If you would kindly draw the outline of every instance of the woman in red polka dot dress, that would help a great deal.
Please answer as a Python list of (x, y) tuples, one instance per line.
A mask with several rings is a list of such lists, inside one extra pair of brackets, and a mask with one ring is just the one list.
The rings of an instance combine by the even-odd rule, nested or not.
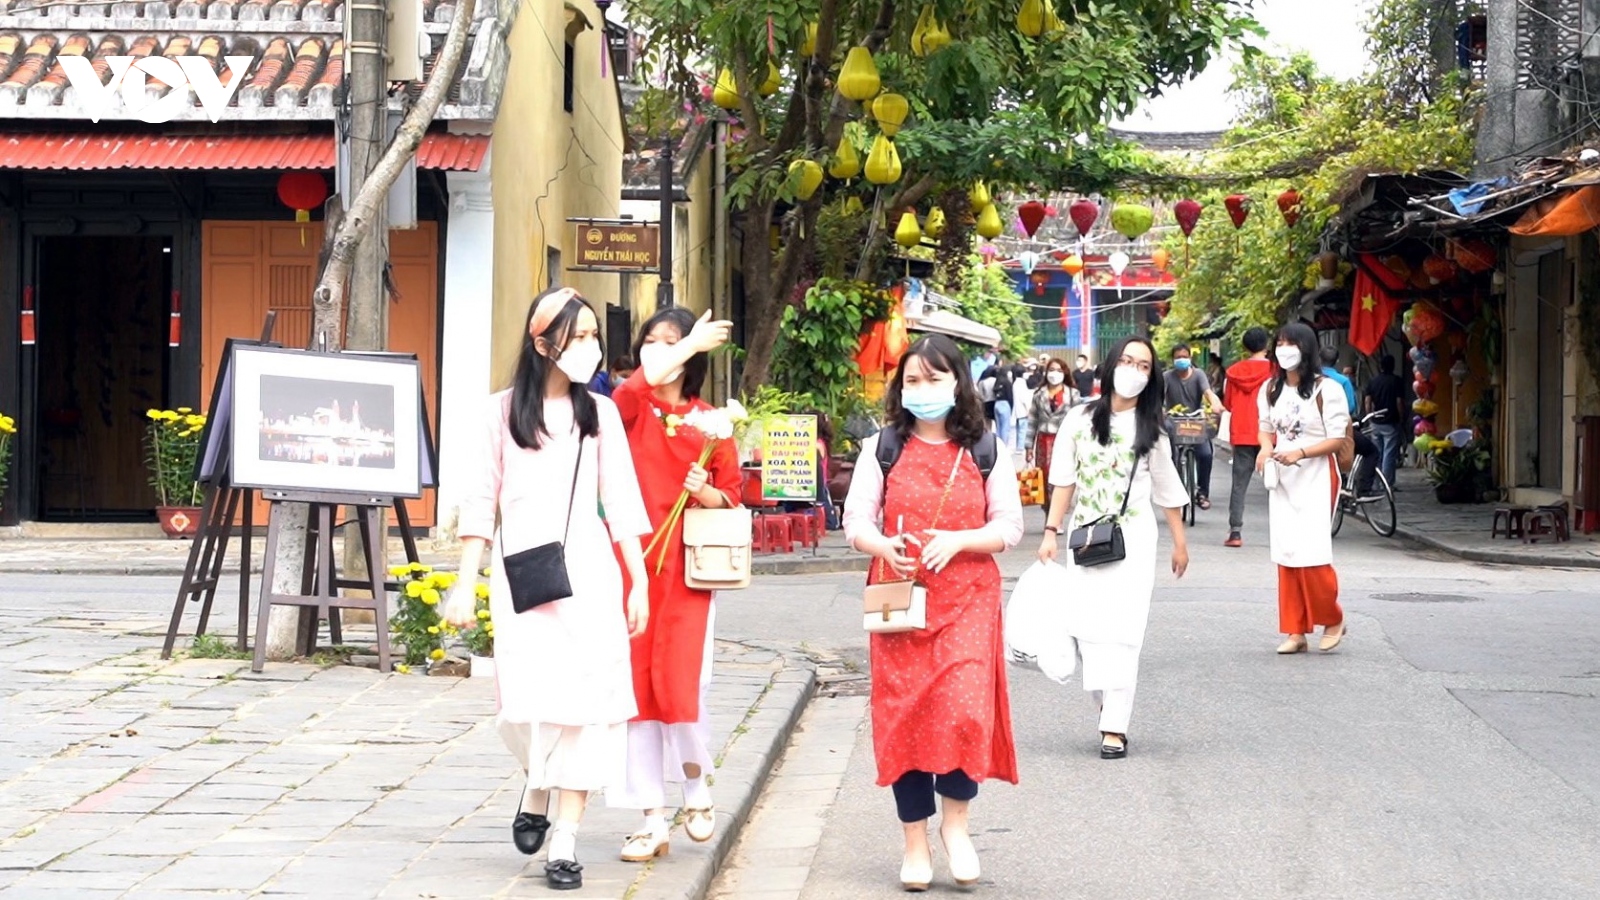
[(845, 529), (852, 546), (873, 556), (872, 583), (915, 578), (927, 589), (927, 626), (920, 631), (871, 635), (872, 721), (879, 785), (892, 786), (906, 841), (900, 879), (907, 890), (925, 890), (933, 878), (928, 823), (935, 810), (935, 795), (942, 797), (941, 837), (955, 882), (969, 885), (980, 878), (979, 860), (968, 831), (968, 806), (989, 777), (1017, 783), (1001, 631), (1001, 575), (993, 556), (1017, 544), (1023, 533), (1022, 513), (1011, 454), (999, 451), (987, 479), (980, 471), (973, 450), (986, 434), (982, 406), (961, 352), (951, 339), (936, 335), (921, 339), (910, 347), (888, 389), (886, 430), (893, 430), (902, 448), (886, 479), (874, 461), (882, 434), (865, 440), (846, 503)]

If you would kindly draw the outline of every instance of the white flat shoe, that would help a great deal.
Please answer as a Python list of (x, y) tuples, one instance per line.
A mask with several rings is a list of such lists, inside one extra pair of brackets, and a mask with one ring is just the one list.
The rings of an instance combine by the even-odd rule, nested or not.
[(968, 886), (976, 883), (981, 878), (981, 867), (978, 855), (969, 834), (962, 832), (959, 838), (953, 840), (940, 828), (940, 835), (948, 856), (952, 879), (959, 885)]
[(914, 862), (909, 858), (904, 858), (900, 872), (900, 879), (904, 892), (923, 892), (929, 889), (932, 879), (932, 861)]
[(687, 835), (694, 841), (698, 843), (704, 843), (712, 839), (715, 832), (715, 826), (714, 807), (690, 808), (684, 810), (684, 828)]
[(647, 862), (656, 858), (668, 856), (670, 849), (668, 834), (656, 834), (649, 831), (642, 831), (631, 835), (627, 838), (620, 854), (622, 860), (626, 862)]

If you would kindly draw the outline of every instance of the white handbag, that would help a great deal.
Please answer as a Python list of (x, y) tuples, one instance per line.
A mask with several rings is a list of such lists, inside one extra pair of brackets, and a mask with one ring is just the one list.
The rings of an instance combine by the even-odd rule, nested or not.
[(742, 589), (751, 584), (752, 513), (748, 508), (737, 507), (726, 509), (691, 508), (684, 511), (683, 520), (685, 555), (684, 584), (693, 589), (719, 591)]
[(920, 584), (913, 581), (900, 581), (869, 585), (864, 592), (863, 629), (869, 633), (893, 634), (926, 629), (927, 622), (926, 589)]

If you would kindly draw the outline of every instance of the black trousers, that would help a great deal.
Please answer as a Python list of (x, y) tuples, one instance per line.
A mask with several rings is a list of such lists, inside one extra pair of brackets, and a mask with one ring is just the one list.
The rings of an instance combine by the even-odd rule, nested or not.
[(935, 794), (954, 800), (970, 801), (978, 795), (979, 785), (958, 768), (950, 773), (936, 775), (921, 771), (908, 772), (899, 778), (892, 786), (900, 820), (904, 823), (913, 823), (926, 820), (932, 817), (936, 810)]

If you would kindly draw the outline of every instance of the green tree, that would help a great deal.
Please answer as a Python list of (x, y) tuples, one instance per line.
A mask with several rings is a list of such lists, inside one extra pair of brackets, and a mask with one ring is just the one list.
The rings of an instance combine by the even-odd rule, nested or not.
[[(911, 117), (897, 139), (905, 174), (864, 203), (873, 212), (854, 276), (867, 277), (874, 251), (885, 243), (884, 216), (924, 203), (933, 193), (985, 179), (1000, 185), (1099, 190), (1142, 173), (1139, 156), (1105, 137), (1104, 123), (1130, 112), (1140, 100), (1204, 70), (1220, 48), (1255, 30), (1243, 0), (1053, 0), (1040, 37), (1025, 37), (1019, 30), (1018, 3), (941, 0), (920, 4), (887, 0), (779, 0), (758, 4), (705, 0), (632, 0), (628, 13), (653, 39), (646, 72), (692, 99), (725, 68), (732, 77), (740, 134), (728, 157), (737, 174), (728, 196), (740, 231), (747, 325), (743, 387), (747, 393), (766, 380), (786, 301), (797, 283), (816, 270), (816, 219), (829, 194), (849, 187), (836, 184), (799, 203), (787, 167), (802, 157), (825, 163), (862, 109), (836, 94), (833, 84), (848, 47), (864, 47), (875, 56), (883, 87), (910, 99)], [(934, 16), (954, 40), (922, 57), (912, 39), (923, 16)], [(813, 56), (799, 56), (809, 23), (816, 25)], [(856, 126), (849, 135), (864, 158), (869, 131)], [(775, 251), (764, 237), (776, 221), (783, 231)], [(762, 94), (772, 68), (780, 71), (775, 90)], [(953, 220), (967, 211), (945, 209)]]
[[(1034, 325), (1028, 308), (1005, 269), (997, 265), (986, 265), (975, 255), (970, 257), (958, 287), (950, 287), (949, 296), (959, 304), (961, 315), (998, 330), (1002, 336), (1000, 351), (1008, 360), (1031, 354)], [(938, 285), (941, 290), (949, 285)]]

